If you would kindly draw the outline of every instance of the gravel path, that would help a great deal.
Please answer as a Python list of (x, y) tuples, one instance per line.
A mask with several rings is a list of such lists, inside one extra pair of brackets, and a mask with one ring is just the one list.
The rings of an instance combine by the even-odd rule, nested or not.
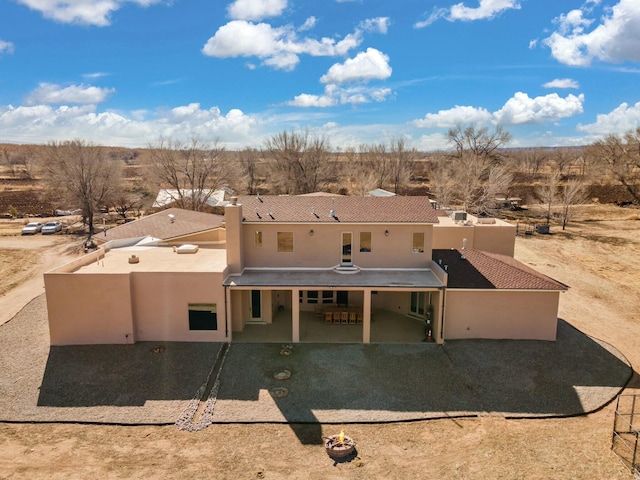
[[(524, 417), (575, 415), (595, 410), (613, 399), (632, 374), (629, 364), (614, 348), (586, 336), (560, 320), (557, 342), (488, 340), (452, 341), (441, 347), (431, 344), (397, 345), (355, 345), (295, 344), (288, 355), (281, 355), (281, 344), (231, 344), (222, 368), (212, 422), (311, 422), (334, 423), (394, 421), (460, 415), (498, 415)], [(141, 342), (134, 345), (106, 345), (49, 347), (45, 297), (41, 294), (0, 330), (0, 421), (57, 421), (132, 424), (170, 424), (178, 420), (207, 379), (222, 344)], [(286, 369), (292, 373), (290, 379), (278, 380), (273, 375)]]

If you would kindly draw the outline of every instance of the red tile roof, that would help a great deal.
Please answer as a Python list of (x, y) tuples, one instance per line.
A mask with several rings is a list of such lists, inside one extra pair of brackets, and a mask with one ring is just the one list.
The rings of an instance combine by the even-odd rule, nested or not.
[[(97, 232), (95, 236), (96, 240), (104, 242), (117, 239), (136, 238), (150, 236), (164, 240), (202, 232), (220, 227), (224, 221), (224, 216), (176, 208), (170, 208), (139, 219), (107, 230), (106, 235)], [(174, 215), (173, 223), (168, 215)]]
[[(246, 222), (295, 223), (438, 223), (436, 210), (431, 207), (428, 197), (415, 196), (376, 197), (344, 196), (238, 196), (238, 204), (243, 204), (243, 217)], [(331, 210), (336, 215), (331, 217)]]
[(442, 266), (447, 265), (448, 281), (447, 288), (472, 289), (512, 289), (535, 290), (548, 290), (563, 291), (569, 289), (566, 285), (536, 271), (511, 257), (477, 250), (435, 249), (432, 254), (433, 260), (438, 263), (442, 262)]

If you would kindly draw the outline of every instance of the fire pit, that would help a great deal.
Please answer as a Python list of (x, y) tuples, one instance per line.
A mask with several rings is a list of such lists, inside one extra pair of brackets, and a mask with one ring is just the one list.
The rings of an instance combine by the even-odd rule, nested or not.
[(333, 458), (343, 458), (347, 457), (353, 453), (355, 449), (355, 443), (351, 437), (345, 435), (342, 430), (339, 435), (333, 435), (329, 437), (325, 437), (325, 449), (328, 455)]

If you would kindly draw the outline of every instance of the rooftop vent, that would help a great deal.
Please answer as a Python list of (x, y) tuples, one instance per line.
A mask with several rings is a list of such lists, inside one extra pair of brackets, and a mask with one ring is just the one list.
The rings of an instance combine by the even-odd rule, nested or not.
[(451, 214), (452, 221), (453, 220), (457, 222), (463, 222), (467, 220), (467, 212), (463, 211), (453, 211)]

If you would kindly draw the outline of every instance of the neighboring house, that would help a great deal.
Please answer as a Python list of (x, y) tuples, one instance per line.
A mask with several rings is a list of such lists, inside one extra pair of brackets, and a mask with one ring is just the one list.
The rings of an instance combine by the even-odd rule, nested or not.
[(367, 195), (371, 196), (382, 197), (386, 197), (395, 196), (398, 194), (379, 188), (378, 188), (368, 192)]
[[(514, 259), (515, 228), (504, 222), (461, 215), (448, 216), (432, 207), (427, 197), (278, 196), (244, 196), (233, 198), (225, 208), (224, 226), (219, 218), (202, 231), (194, 219), (191, 229), (171, 231), (191, 213), (174, 208), (106, 232), (114, 237), (97, 251), (44, 275), (52, 345), (141, 341), (380, 342), (443, 341), (464, 338), (498, 338), (555, 339), (559, 294), (568, 287), (532, 270)], [(124, 230), (146, 220), (148, 224), (130, 232)]]
[[(211, 207), (222, 206), (226, 205), (230, 196), (234, 192), (230, 189), (226, 187), (218, 190), (204, 189), (201, 193), (202, 199), (206, 198), (206, 204)], [(152, 205), (153, 208), (162, 208), (173, 204), (180, 199), (180, 192), (176, 189), (161, 189), (158, 193), (156, 199)], [(181, 189), (182, 197), (191, 198), (193, 190), (189, 189)]]

